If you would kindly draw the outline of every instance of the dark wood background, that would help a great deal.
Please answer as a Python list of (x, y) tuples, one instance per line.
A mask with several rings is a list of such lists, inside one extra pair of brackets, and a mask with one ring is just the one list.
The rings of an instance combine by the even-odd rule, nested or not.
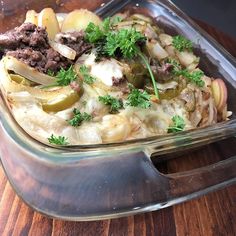
[[(158, 211), (118, 219), (89, 222), (69, 222), (60, 220), (50, 219), (34, 211), (30, 208), (18, 198), (7, 180), (0, 165), (0, 236), (5, 235), (10, 236), (19, 235), (46, 236), (53, 235), (57, 236), (92, 235), (128, 235), (132, 236), (145, 235), (162, 235), (166, 236), (177, 235), (200, 235), (204, 236), (231, 235), (236, 235), (236, 185), (206, 195), (194, 200)], [(187, 170), (213, 163), (225, 158), (224, 150), (232, 148), (235, 155), (236, 153), (235, 139), (230, 139), (204, 147), (202, 149), (158, 165), (159, 169), (167, 173)], [(216, 30), (212, 27), (202, 22), (196, 22), (211, 35), (221, 44), (234, 56), (236, 56), (236, 42), (226, 35)]]

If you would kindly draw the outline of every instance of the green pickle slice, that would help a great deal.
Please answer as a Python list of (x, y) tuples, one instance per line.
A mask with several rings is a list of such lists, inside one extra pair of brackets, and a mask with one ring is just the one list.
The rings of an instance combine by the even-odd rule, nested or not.
[(64, 89), (63, 93), (61, 93), (51, 99), (48, 100), (44, 102), (42, 102), (42, 107), (44, 111), (49, 112), (56, 112), (64, 110), (68, 108), (78, 101), (82, 95), (83, 91), (79, 92), (75, 91), (76, 90), (65, 88), (67, 89)]

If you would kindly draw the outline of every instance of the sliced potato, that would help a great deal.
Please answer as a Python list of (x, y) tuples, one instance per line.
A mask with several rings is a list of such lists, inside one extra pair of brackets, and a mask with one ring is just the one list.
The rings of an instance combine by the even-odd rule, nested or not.
[(56, 34), (60, 32), (60, 28), (59, 25), (55, 12), (50, 8), (45, 8), (39, 13), (38, 18), (38, 26), (42, 27), (46, 27), (46, 30), (48, 34), (48, 37), (52, 40), (54, 40)]
[(91, 22), (95, 24), (95, 25), (99, 25), (101, 23), (101, 19), (95, 14), (85, 9), (78, 9), (80, 10), (75, 10), (68, 14), (62, 24), (61, 31), (63, 32), (74, 31), (78, 31), (86, 29), (87, 25)]
[(38, 16), (37, 12), (33, 10), (29, 10), (28, 12), (27, 10), (26, 16), (25, 23), (31, 23), (37, 25), (38, 25)]

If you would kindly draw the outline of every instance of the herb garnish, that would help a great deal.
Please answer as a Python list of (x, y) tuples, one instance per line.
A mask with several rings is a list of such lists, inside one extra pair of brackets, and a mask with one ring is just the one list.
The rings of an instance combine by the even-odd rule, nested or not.
[(107, 95), (105, 96), (99, 96), (99, 101), (105, 104), (105, 105), (109, 105), (110, 107), (110, 113), (114, 113), (118, 112), (118, 110), (123, 108), (123, 104), (122, 100), (116, 98), (111, 96), (112, 95)]
[(53, 133), (48, 140), (50, 144), (61, 145), (68, 145), (69, 143), (67, 140), (69, 139), (63, 136), (60, 136), (56, 137)]
[(87, 113), (86, 112), (82, 113), (77, 109), (75, 108), (73, 111), (74, 117), (70, 120), (68, 121), (70, 125), (75, 126), (79, 126), (81, 125), (83, 121), (90, 121), (92, 118), (92, 116)]
[(145, 109), (151, 106), (151, 102), (150, 100), (151, 96), (145, 91), (146, 90), (142, 91), (141, 90), (134, 88), (133, 87), (129, 95), (128, 96), (126, 104), (127, 105), (135, 107), (145, 108)]
[(196, 84), (197, 86), (202, 87), (206, 84), (205, 83), (201, 78), (205, 75), (204, 74), (203, 72), (199, 70), (191, 72), (191, 73), (186, 69), (182, 70), (180, 70), (173, 72), (178, 76), (182, 76), (186, 78), (191, 82)]
[(84, 82), (88, 84), (92, 84), (96, 79), (89, 74), (89, 72), (88, 68), (84, 65), (82, 65), (79, 70), (79, 71), (83, 77)]
[(64, 86), (69, 85), (72, 81), (76, 80), (77, 76), (77, 75), (73, 69), (73, 67), (71, 66), (66, 70), (62, 68), (60, 70), (56, 75), (56, 79), (57, 79), (56, 81), (57, 85)]
[(185, 126), (185, 123), (183, 118), (181, 116), (177, 115), (176, 115), (172, 117), (173, 125), (168, 128), (168, 133), (175, 133), (180, 131), (184, 131), (183, 130)]
[(173, 37), (173, 42), (172, 42), (174, 47), (179, 51), (181, 52), (185, 50), (190, 51), (192, 51), (193, 47), (193, 45), (191, 41), (187, 39), (183, 36), (182, 35), (178, 35)]
[(89, 23), (89, 24), (85, 31), (86, 35), (85, 38), (97, 48), (97, 53), (103, 56), (121, 57), (130, 59), (138, 56), (142, 59), (148, 70), (153, 84), (155, 94), (157, 98), (159, 98), (158, 91), (156, 84), (156, 82), (149, 63), (145, 55), (142, 53), (140, 45), (141, 45), (146, 41), (146, 37), (144, 36), (134, 28), (127, 29), (113, 30), (111, 22), (109, 18), (106, 18), (103, 22), (102, 26), (100, 28), (93, 23)]

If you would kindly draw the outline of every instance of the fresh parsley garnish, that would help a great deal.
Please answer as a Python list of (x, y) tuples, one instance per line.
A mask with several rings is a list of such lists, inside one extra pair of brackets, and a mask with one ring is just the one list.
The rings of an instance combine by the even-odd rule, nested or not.
[(70, 120), (68, 121), (70, 125), (75, 126), (79, 126), (81, 125), (83, 121), (90, 121), (92, 118), (92, 116), (87, 113), (86, 112), (82, 113), (77, 109), (75, 108), (73, 111), (74, 117)]
[(185, 123), (183, 118), (181, 116), (177, 115), (176, 115), (172, 117), (173, 126), (172, 124), (168, 129), (168, 133), (175, 133), (180, 131), (184, 131), (183, 130), (185, 126)]
[(181, 67), (180, 63), (176, 60), (172, 58), (168, 58), (166, 61), (166, 63), (168, 63), (172, 65), (173, 67), (172, 72), (176, 73), (174, 72), (181, 70), (182, 67)]
[(127, 100), (126, 105), (136, 107), (145, 108), (145, 109), (150, 107), (151, 105), (150, 97), (151, 99), (151, 97), (145, 90), (143, 91), (140, 90), (135, 88), (132, 88), (132, 89), (128, 96)]
[(122, 21), (122, 18), (119, 16), (114, 16), (111, 20), (112, 25), (115, 25)]
[(190, 51), (192, 51), (193, 47), (193, 45), (191, 41), (187, 39), (183, 36), (182, 35), (178, 35), (173, 37), (173, 42), (172, 42), (174, 47), (179, 51), (181, 52), (185, 50)]
[(118, 31), (110, 31), (107, 35), (106, 42), (104, 48), (105, 52), (110, 56), (116, 56), (116, 55), (121, 53), (121, 55), (125, 58), (131, 59), (131, 58), (135, 57), (140, 53), (141, 53), (140, 49), (137, 43), (140, 43), (145, 42), (146, 38), (139, 32), (134, 28), (129, 28), (131, 29), (122, 29)]
[(71, 66), (66, 70), (62, 68), (60, 70), (56, 75), (55, 78), (56, 76), (56, 84), (60, 86), (66, 86), (68, 85), (73, 81), (77, 79), (77, 75), (75, 71), (74, 71), (72, 66)]
[(182, 70), (178, 70), (173, 73), (178, 76), (182, 76), (189, 80), (191, 83), (195, 83), (197, 86), (202, 87), (206, 84), (205, 83), (202, 79), (202, 78), (204, 75), (204, 73), (203, 72), (199, 70), (191, 72), (191, 73), (186, 69)]
[(103, 96), (99, 96), (99, 101), (105, 104), (106, 105), (110, 106), (110, 113), (114, 113), (118, 112), (118, 110), (123, 108), (123, 104), (122, 100), (116, 98), (111, 96), (112, 95), (107, 95)]
[(79, 71), (83, 77), (84, 82), (88, 84), (92, 84), (96, 79), (89, 74), (89, 72), (88, 68), (84, 65), (82, 65), (79, 70)]
[(67, 145), (69, 144), (68, 140), (69, 139), (63, 136), (58, 136), (58, 137), (53, 134), (48, 138), (48, 140), (50, 144), (61, 145)]
[(117, 57), (121, 57), (131, 59), (138, 56), (142, 59), (148, 70), (153, 84), (155, 94), (158, 99), (159, 97), (155, 79), (148, 60), (141, 50), (141, 45), (146, 42), (146, 37), (139, 32), (135, 28), (115, 30), (112, 28), (112, 24), (110, 18), (106, 18), (103, 22), (101, 28), (91, 23), (88, 25), (85, 31), (86, 35), (85, 34), (85, 39), (94, 45), (97, 50), (98, 57), (103, 56)]
[(55, 76), (55, 72), (49, 69), (48, 71), (47, 69), (47, 74), (50, 76), (54, 77)]

